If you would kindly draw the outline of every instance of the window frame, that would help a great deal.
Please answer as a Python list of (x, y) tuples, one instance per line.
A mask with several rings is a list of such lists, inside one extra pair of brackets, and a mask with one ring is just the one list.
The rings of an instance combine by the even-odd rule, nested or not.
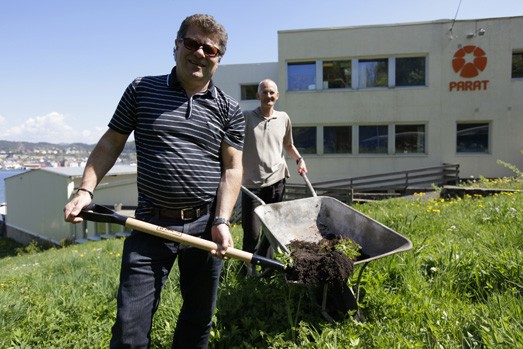
[[(395, 57), (394, 70), (394, 85), (397, 87), (427, 87), (427, 56), (399, 56)], [(405, 83), (405, 84), (398, 83), (398, 77), (400, 76), (399, 72), (403, 69), (398, 69), (399, 62), (406, 60), (413, 60), (418, 59), (423, 60), (423, 78), (422, 76), (423, 81), (420, 83), (413, 83), (409, 84)], [(413, 72), (411, 71), (409, 74)]]
[[(318, 126), (292, 126), (292, 130), (293, 138), (294, 145), (302, 155), (306, 154), (310, 154), (314, 155), (318, 154), (318, 141), (317, 132)], [(308, 145), (311, 144), (311, 146)]]
[[(491, 126), (491, 122), (465, 121), (461, 121), (456, 123), (456, 154), (491, 154), (491, 132), (492, 134)], [(483, 151), (479, 150), (474, 150), (474, 148), (469, 145), (460, 146), (460, 132), (466, 131), (478, 127), (486, 127), (487, 132), (486, 136), (480, 137), (481, 143), (487, 143)], [(460, 126), (467, 126), (471, 126), (465, 129), (460, 129)], [(464, 135), (462, 135), (461, 140), (463, 140)], [(478, 138), (478, 136), (475, 137)]]
[[(243, 83), (241, 84), (240, 85), (240, 97), (241, 101), (250, 101), (257, 100), (256, 94), (258, 89), (258, 83)], [(254, 98), (244, 98), (247, 97), (247, 93), (248, 91), (245, 90), (247, 88), (251, 89), (254, 88)], [(249, 91), (251, 94), (252, 92), (253, 91)], [(244, 90), (245, 92), (245, 94), (244, 95)]]
[[(389, 64), (389, 58), (377, 57), (375, 58), (370, 58), (358, 59), (358, 89), (388, 88), (389, 84), (389, 73), (390, 69)], [(374, 84), (369, 86), (368, 79), (364, 80), (367, 82), (363, 85), (363, 77), (369, 74), (362, 74), (363, 71), (368, 71), (368, 69), (362, 70), (363, 66), (367, 66), (366, 63), (373, 63), (373, 62), (377, 63), (376, 67), (378, 76), (371, 81), (377, 81), (381, 79), (385, 78), (385, 80), (382, 84), (378, 85)], [(385, 72), (379, 72), (379, 64), (380, 62), (385, 64)]]
[[(370, 154), (383, 155), (389, 154), (389, 134), (390, 124), (382, 124), (366, 125), (362, 125), (358, 125), (358, 154), (364, 154), (368, 155)], [(370, 135), (366, 138), (362, 138), (363, 130), (366, 129), (371, 130), (372, 127), (377, 131), (375, 135)], [(367, 142), (373, 139), (374, 137), (377, 143), (377, 147), (364, 147), (361, 142)], [(374, 149), (377, 151), (361, 151), (365, 149)]]
[[(325, 59), (321, 61), (322, 73), (322, 89), (325, 90), (352, 89), (352, 59), (348, 59), (326, 60)], [(336, 74), (334, 70), (339, 70), (339, 71), (347, 69), (347, 67), (344, 67), (343, 63), (348, 64), (349, 74)], [(326, 71), (326, 64), (333, 64), (333, 72)], [(334, 81), (343, 84), (340, 86), (334, 86)], [(331, 79), (327, 79), (328, 73), (332, 74), (333, 78)], [(331, 80), (334, 87), (329, 87), (331, 84)], [(334, 66), (339, 65), (338, 68)]]
[[(302, 62), (287, 62), (287, 91), (291, 92), (304, 91), (315, 91), (317, 88), (317, 61), (304, 61)], [(300, 74), (293, 75), (293, 79), (291, 79), (291, 71), (294, 70), (290, 67), (299, 67), (299, 66), (311, 68), (312, 71), (307, 74), (304, 74), (303, 77), (304, 82), (300, 84), (292, 81), (300, 76)], [(306, 88), (302, 88), (302, 87), (306, 85)], [(309, 84), (306, 83), (311, 80)]]
[[(333, 126), (323, 125), (323, 154), (329, 155), (342, 154), (353, 154), (352, 142), (353, 138), (353, 125), (345, 125)], [(336, 133), (334, 136), (334, 143), (333, 147), (326, 145), (330, 140), (327, 134), (326, 130), (332, 130)], [(338, 135), (341, 141), (344, 135), (341, 135), (336, 132), (341, 130), (345, 130), (348, 136), (345, 142), (338, 142)], [(348, 148), (346, 151), (341, 150), (344, 146)], [(330, 151), (332, 147), (334, 149)]]
[[(517, 49), (519, 50), (515, 50), (512, 52), (511, 69), (511, 78), (514, 79), (522, 79), (523, 77), (523, 49)], [(519, 57), (519, 61), (515, 63), (514, 59), (515, 55)], [(515, 72), (516, 70), (517, 72), (518, 76), (514, 76)], [(519, 65), (516, 69), (515, 64)]]
[[(397, 155), (407, 155), (412, 154), (410, 155), (421, 154), (427, 154), (427, 130), (426, 132), (427, 126), (422, 123), (420, 124), (394, 124), (394, 153)], [(421, 141), (418, 136), (414, 142), (417, 145), (411, 148), (419, 149), (418, 145), (421, 143), (421, 147), (420, 151), (410, 151), (404, 147), (400, 146), (398, 142), (400, 141), (398, 138), (399, 134), (398, 129), (403, 128), (418, 128), (418, 130), (410, 131), (406, 132), (414, 132), (421, 133)], [(419, 128), (423, 128), (420, 132)]]

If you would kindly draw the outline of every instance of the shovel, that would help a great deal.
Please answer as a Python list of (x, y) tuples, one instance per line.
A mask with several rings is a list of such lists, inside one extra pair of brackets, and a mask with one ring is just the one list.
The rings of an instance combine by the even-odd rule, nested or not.
[[(218, 245), (214, 242), (156, 225), (118, 214), (112, 210), (104, 206), (92, 203), (86, 207), (80, 212), (79, 216), (89, 221), (110, 223), (119, 224), (131, 229), (136, 230), (162, 238), (166, 239), (207, 251), (218, 250)], [(250, 264), (274, 268), (280, 270), (285, 270), (284, 264), (274, 260), (230, 247), (226, 250), (225, 257), (234, 258)]]

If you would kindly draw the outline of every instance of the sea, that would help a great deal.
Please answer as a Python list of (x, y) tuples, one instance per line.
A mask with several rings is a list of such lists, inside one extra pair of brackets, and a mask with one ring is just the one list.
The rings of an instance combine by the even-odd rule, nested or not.
[(5, 192), (5, 184), (4, 179), (20, 173), (26, 172), (28, 170), (0, 170), (0, 204), (6, 203)]

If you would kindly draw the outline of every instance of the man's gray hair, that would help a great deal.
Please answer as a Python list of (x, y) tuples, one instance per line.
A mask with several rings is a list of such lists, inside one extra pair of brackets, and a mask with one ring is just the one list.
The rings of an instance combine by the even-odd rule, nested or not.
[(257, 92), (260, 93), (262, 92), (262, 86), (266, 83), (271, 83), (276, 87), (276, 91), (278, 91), (278, 88), (277, 83), (270, 79), (264, 79), (258, 84), (258, 88)]

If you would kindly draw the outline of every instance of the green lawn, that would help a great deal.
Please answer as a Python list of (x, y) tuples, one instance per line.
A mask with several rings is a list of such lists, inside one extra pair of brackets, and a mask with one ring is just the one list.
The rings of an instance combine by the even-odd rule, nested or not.
[[(303, 286), (286, 283), (280, 274), (261, 279), (239, 276), (239, 262), (227, 261), (224, 270), (210, 348), (523, 348), (523, 193), (507, 193), (485, 197), (467, 197), (453, 200), (425, 199), (422, 194), (410, 199), (402, 198), (355, 206), (359, 210), (410, 239), (414, 246), (412, 250), (371, 262), (364, 271), (361, 284), (365, 294), (360, 305), (365, 321), (358, 321), (350, 316), (331, 324), (323, 317), (309, 290)], [(107, 348), (114, 316), (122, 240), (109, 240), (42, 251), (32, 247), (24, 249), (4, 239), (0, 241), (0, 348)], [(168, 348), (181, 302), (177, 286), (178, 273), (174, 270), (163, 293), (162, 301), (153, 326), (153, 348)], [(233, 230), (236, 246), (240, 246), (241, 228), (236, 226)]]

